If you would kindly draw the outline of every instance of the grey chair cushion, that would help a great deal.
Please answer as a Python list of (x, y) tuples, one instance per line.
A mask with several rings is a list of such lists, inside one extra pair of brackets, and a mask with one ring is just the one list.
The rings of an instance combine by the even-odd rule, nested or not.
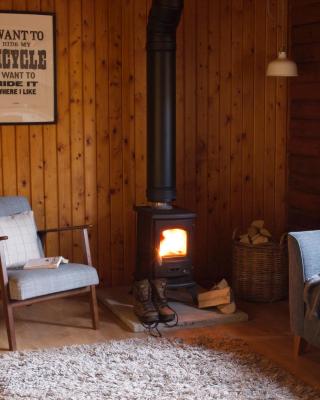
[(31, 210), (31, 208), (27, 198), (20, 196), (3, 196), (5, 197), (0, 197), (0, 217), (5, 216), (7, 216)]
[(12, 269), (8, 269), (9, 289), (10, 298), (13, 300), (23, 300), (32, 298), (53, 293), (65, 291), (98, 284), (99, 280), (95, 267), (79, 264), (70, 263), (61, 265), (56, 269), (42, 269), (34, 270)]
[[(31, 208), (29, 202), (27, 198), (22, 196), (0, 196), (0, 217), (3, 217), (12, 215), (25, 212), (27, 211), (31, 211)], [(38, 244), (39, 252), (41, 257), (44, 257), (44, 253), (41, 241), (39, 237), (38, 238)]]
[(37, 230), (34, 219), (33, 211), (22, 212), (11, 216), (6, 216), (0, 217), (0, 236), (8, 236), (8, 239), (1, 242), (3, 253), (3, 261), (5, 267), (16, 267), (24, 265), (28, 260), (41, 258), (41, 254), (39, 250)]

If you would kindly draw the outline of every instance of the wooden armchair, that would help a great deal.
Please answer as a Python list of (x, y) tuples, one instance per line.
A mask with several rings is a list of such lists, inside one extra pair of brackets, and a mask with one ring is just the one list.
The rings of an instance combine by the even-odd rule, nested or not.
[[(7, 268), (5, 255), (4, 246), (9, 236), (2, 231), (2, 236), (0, 236), (0, 253), (1, 257), (0, 266), (1, 271), (0, 276), (0, 282), (4, 313), (10, 350), (16, 350), (16, 343), (13, 312), (14, 308), (48, 300), (53, 299), (76, 295), (83, 293), (88, 293), (90, 297), (90, 301), (93, 329), (98, 329), (98, 312), (95, 287), (99, 282), (98, 276), (96, 270), (92, 265), (88, 233), (88, 225), (67, 227), (43, 230), (37, 232), (39, 251), (40, 255), (43, 256), (43, 242), (46, 235), (53, 232), (58, 232), (70, 230), (82, 230), (84, 247), (86, 256), (87, 265), (71, 263), (60, 265), (58, 269), (49, 269), (27, 270), (20, 268)], [(14, 216), (20, 213), (31, 211), (30, 206), (26, 198), (22, 197), (0, 197), (0, 217)]]

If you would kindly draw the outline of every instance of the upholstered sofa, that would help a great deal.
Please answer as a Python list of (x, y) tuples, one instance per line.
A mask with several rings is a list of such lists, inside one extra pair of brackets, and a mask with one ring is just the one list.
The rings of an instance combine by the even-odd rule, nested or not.
[(296, 354), (300, 354), (305, 346), (306, 342), (316, 346), (320, 347), (320, 320), (316, 318), (311, 319), (306, 317), (306, 305), (304, 301), (304, 289), (306, 284), (311, 278), (320, 273), (320, 230), (312, 231), (292, 232), (288, 234), (289, 257), (289, 290), (290, 318), (291, 328), (295, 336), (295, 350)]

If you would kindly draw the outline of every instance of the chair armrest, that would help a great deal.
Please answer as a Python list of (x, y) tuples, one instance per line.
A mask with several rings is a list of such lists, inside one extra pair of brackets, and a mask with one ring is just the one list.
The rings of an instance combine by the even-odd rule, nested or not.
[(304, 276), (303, 263), (301, 251), (298, 240), (289, 232), (288, 239), (289, 261), (289, 293), (290, 315), (290, 322), (291, 328), (294, 334), (298, 336), (303, 336), (304, 332), (304, 303), (303, 299), (304, 281)]
[(90, 228), (94, 225), (90, 224), (91, 225), (87, 224), (88, 225), (70, 226), (58, 228), (52, 228), (43, 230), (39, 230), (38, 233), (40, 239), (42, 243), (43, 246), (44, 244), (44, 239), (46, 234), (49, 233), (58, 232), (71, 231), (78, 230), (82, 230), (83, 238), (84, 249), (86, 257), (87, 263), (88, 265), (92, 265), (92, 260), (89, 242), (88, 228)]
[(40, 235), (44, 235), (48, 233), (60, 232), (67, 231), (80, 230), (87, 229), (92, 227), (92, 225), (81, 225), (77, 226), (68, 226), (64, 227), (52, 228), (42, 230), (38, 230), (38, 234)]

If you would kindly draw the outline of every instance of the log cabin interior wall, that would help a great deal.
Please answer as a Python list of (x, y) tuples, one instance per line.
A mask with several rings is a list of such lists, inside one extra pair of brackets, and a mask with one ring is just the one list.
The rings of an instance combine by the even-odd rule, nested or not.
[(320, 54), (319, 50), (320, 40), (320, 1), (314, 0), (291, 0), (291, 29), (292, 55), (298, 65), (299, 76), (291, 81), (290, 94), (291, 105), (290, 110), (289, 163), (289, 228), (293, 230), (314, 229), (319, 229), (320, 223), (319, 211), (320, 205), (320, 97)]
[[(149, 0), (1, 0), (1, 9), (55, 11), (57, 18), (58, 125), (34, 126), (2, 126), (0, 135), (1, 157), (0, 193), (7, 195), (21, 194), (30, 198), (39, 228), (88, 223), (94, 224), (91, 234), (94, 259), (104, 283), (116, 285), (130, 281), (134, 265), (135, 243), (135, 217), (132, 205), (145, 203), (146, 173), (146, 98), (145, 31)], [(231, 235), (234, 227), (246, 228), (253, 218), (264, 218), (269, 229), (279, 234), (285, 229), (286, 219), (285, 197), (286, 183), (286, 133), (287, 89), (285, 80), (264, 77), (267, 61), (275, 57), (287, 34), (287, 0), (186, 0), (184, 14), (178, 33), (177, 72), (177, 204), (198, 212), (197, 234), (196, 273), (198, 278), (211, 279), (230, 274), (229, 262)], [(79, 236), (65, 233), (59, 236), (53, 235), (48, 245), (49, 254), (59, 254), (81, 260), (81, 242)]]

